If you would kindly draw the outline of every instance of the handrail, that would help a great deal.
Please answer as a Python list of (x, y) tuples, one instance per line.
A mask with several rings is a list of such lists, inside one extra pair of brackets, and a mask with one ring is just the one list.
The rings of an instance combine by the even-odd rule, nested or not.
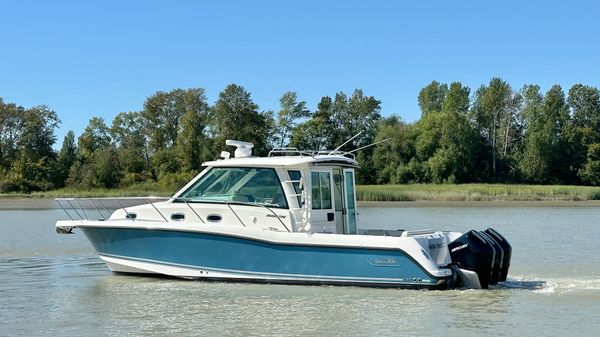
[(268, 153), (268, 157), (271, 157), (275, 155), (288, 154), (293, 154), (297, 155), (302, 156), (302, 152), (297, 149), (299, 148), (293, 147), (275, 147)]
[(355, 160), (354, 151), (330, 150), (298, 150), (297, 148), (289, 147), (285, 147), (283, 148), (274, 148), (269, 152), (268, 157), (281, 156), (283, 155), (304, 157), (305, 156), (309, 157), (313, 157), (321, 155), (338, 155), (350, 158)]

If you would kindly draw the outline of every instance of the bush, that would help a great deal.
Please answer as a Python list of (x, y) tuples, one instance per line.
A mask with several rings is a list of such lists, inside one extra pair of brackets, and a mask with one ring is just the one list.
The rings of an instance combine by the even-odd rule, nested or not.
[(136, 173), (126, 172), (123, 176), (120, 181), (120, 185), (121, 187), (125, 187), (142, 184), (142, 183), (146, 182), (151, 181), (151, 174), (147, 172), (140, 173)]
[(181, 188), (193, 178), (196, 174), (193, 172), (180, 172), (178, 173), (168, 173), (162, 174), (159, 178), (157, 183), (159, 188), (164, 191), (170, 191), (175, 192)]
[(20, 185), (13, 181), (3, 180), (1, 181), (0, 182), (0, 193), (6, 193), (19, 192), (20, 190)]
[(35, 182), (23, 179), (13, 179), (10, 178), (0, 181), (0, 193), (16, 193), (14, 192), (23, 193), (27, 193), (39, 191), (46, 191), (54, 188), (55, 187), (52, 183), (45, 181)]

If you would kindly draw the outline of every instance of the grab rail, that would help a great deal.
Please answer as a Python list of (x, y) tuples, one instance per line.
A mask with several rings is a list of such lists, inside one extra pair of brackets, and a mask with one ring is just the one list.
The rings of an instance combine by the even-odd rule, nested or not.
[(313, 157), (323, 155), (337, 155), (347, 157), (356, 160), (354, 153), (348, 151), (334, 150), (300, 150), (294, 147), (275, 147), (268, 153), (268, 157), (282, 156), (286, 156)]

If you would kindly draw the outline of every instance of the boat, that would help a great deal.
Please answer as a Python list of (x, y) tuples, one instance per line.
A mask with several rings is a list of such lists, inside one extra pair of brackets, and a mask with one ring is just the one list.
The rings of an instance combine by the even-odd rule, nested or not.
[[(223, 150), (219, 159), (203, 163), (205, 169), (170, 198), (89, 198), (85, 199), (61, 198), (55, 199), (68, 216), (56, 222), (57, 233), (73, 233), (74, 229), (82, 230), (99, 256), (113, 272), (218, 281), (278, 283), (437, 289), (484, 288), (506, 281), (512, 249), (507, 240), (495, 229), (473, 230), (465, 233), (425, 229), (417, 230), (360, 229), (356, 204), (355, 171), (359, 167), (353, 153), (341, 151), (303, 151), (296, 148), (275, 148), (265, 157), (252, 156), (253, 143), (227, 140), (226, 145), (235, 147), (234, 156)], [(111, 201), (118, 206), (108, 206)]]

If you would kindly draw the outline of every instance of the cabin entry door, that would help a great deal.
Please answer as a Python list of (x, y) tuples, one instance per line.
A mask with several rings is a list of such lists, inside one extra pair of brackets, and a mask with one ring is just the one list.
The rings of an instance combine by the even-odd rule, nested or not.
[(319, 169), (311, 169), (311, 225), (315, 227), (314, 232), (323, 232), (334, 233), (336, 229), (335, 213), (333, 193), (333, 181), (332, 177), (333, 173), (331, 169)]
[(345, 216), (346, 234), (357, 234), (357, 219), (356, 206), (355, 183), (354, 170), (350, 169), (343, 169), (344, 179), (344, 190), (345, 212)]
[(334, 207), (335, 212), (336, 234), (344, 234), (347, 230), (345, 224), (345, 219), (346, 209), (344, 197), (343, 174), (343, 168), (333, 168), (333, 185)]

